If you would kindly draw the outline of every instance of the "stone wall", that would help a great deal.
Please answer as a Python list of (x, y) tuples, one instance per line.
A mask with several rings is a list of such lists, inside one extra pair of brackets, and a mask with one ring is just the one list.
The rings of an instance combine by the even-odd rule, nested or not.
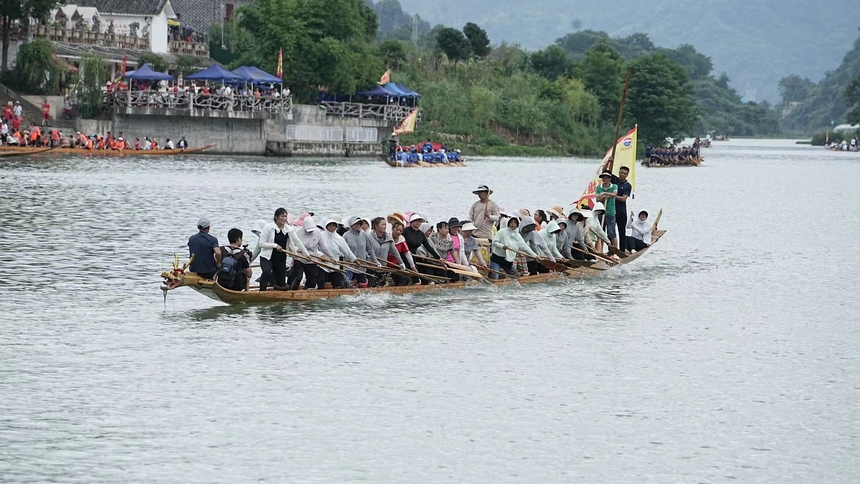
[(156, 137), (162, 147), (168, 137), (176, 141), (185, 136), (191, 148), (217, 144), (208, 153), (249, 155), (296, 156), (375, 156), (381, 152), (382, 141), (387, 140), (393, 128), (393, 122), (367, 119), (327, 117), (324, 110), (308, 105), (294, 105), (292, 111), (279, 119), (245, 119), (234, 117), (209, 117), (164, 115), (151, 110), (146, 114), (134, 112), (130, 109), (121, 113), (115, 113), (111, 121), (86, 120), (78, 119), (77, 130), (87, 134), (100, 134), (104, 137), (109, 130), (115, 135), (121, 133), (133, 146), (135, 138)]

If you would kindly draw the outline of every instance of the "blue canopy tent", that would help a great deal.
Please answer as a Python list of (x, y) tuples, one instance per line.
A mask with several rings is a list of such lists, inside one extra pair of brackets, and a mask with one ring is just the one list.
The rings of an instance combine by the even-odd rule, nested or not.
[(395, 84), (393, 83), (388, 83), (383, 86), (386, 90), (393, 92), (397, 94), (397, 97), (410, 97)]
[(373, 89), (369, 91), (356, 92), (357, 95), (369, 96), (390, 97), (401, 97), (404, 95), (399, 93), (391, 91), (382, 86), (378, 85)]
[(149, 65), (150, 64), (145, 64), (135, 71), (130, 71), (125, 73), (124, 77), (132, 80), (145, 81), (160, 81), (164, 80), (169, 81), (175, 78), (169, 74), (153, 71)]
[(243, 66), (231, 71), (234, 73), (243, 77), (246, 82), (259, 83), (277, 83), (279, 84), (283, 82), (281, 79), (266, 72), (256, 67), (250, 66)]
[(246, 81), (245, 78), (222, 67), (216, 64), (209, 67), (199, 72), (184, 77), (188, 80), (219, 81), (225, 82), (234, 81)]
[(407, 88), (401, 84), (397, 83), (392, 83), (395, 84), (402, 91), (406, 93), (408, 95), (419, 98), (423, 96)]

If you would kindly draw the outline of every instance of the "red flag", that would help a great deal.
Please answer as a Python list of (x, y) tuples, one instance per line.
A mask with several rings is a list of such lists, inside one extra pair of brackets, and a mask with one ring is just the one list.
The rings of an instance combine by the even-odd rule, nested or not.
[(386, 70), (386, 71), (383, 75), (378, 83), (378, 84), (383, 85), (384, 85), (390, 82), (390, 70)]
[(127, 63), (127, 55), (124, 55), (121, 65), (121, 74), (123, 77), (126, 73)]
[(283, 78), (283, 66), (282, 49), (279, 49), (278, 63), (277, 65), (276, 76), (281, 79)]
[(127, 59), (127, 55), (124, 55), (122, 62), (118, 69), (118, 74), (113, 81), (114, 84), (120, 84), (122, 81), (126, 73)]

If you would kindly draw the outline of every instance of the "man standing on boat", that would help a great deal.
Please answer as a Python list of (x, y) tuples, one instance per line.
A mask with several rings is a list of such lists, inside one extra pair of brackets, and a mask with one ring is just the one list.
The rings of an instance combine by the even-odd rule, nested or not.
[(494, 192), (485, 185), (481, 185), (471, 193), (478, 195), (479, 200), (474, 203), (470, 210), (470, 219), (476, 228), (472, 236), (476, 238), (489, 239), (493, 239), (493, 226), (499, 219), (500, 213), (498, 205), (488, 197)]
[[(596, 201), (602, 203), (605, 207), (605, 215), (602, 222), (602, 225), (607, 234), (612, 246), (618, 247), (617, 231), (616, 212), (615, 200), (618, 193), (618, 186), (612, 183), (612, 172), (605, 171), (600, 174), (601, 184), (597, 186), (595, 191), (596, 195)], [(598, 211), (595, 207), (594, 212)]]
[(626, 203), (632, 192), (632, 186), (627, 179), (630, 169), (626, 166), (619, 167), (619, 175), (611, 178), (611, 184), (615, 184), (618, 188), (615, 200), (616, 224), (618, 232), (618, 248), (622, 251), (629, 250), (626, 234), (626, 220), (627, 207)]
[(220, 250), (217, 238), (209, 234), (210, 230), (210, 221), (206, 217), (199, 219), (197, 225), (198, 233), (190, 237), (188, 242), (189, 252), (194, 259), (190, 266), (190, 271), (193, 272), (206, 279), (212, 279), (217, 271), (218, 267), (217, 259), (220, 258)]

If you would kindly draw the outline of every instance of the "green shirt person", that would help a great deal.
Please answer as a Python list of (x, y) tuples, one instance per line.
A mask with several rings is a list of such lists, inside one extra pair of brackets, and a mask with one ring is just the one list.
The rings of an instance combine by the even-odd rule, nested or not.
[[(605, 175), (607, 174), (602, 172), (601, 177), (602, 184), (598, 185), (595, 191), (596, 195), (596, 200), (603, 203), (606, 209), (605, 214), (609, 216), (615, 216), (616, 214), (615, 197), (618, 191), (618, 186), (611, 183), (611, 177)], [(608, 194), (602, 196), (600, 194)]]

